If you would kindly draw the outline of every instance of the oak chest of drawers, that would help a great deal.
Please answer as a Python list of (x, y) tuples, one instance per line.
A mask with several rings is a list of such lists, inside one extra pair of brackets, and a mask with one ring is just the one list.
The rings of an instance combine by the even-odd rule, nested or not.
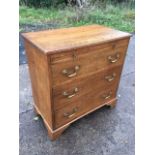
[(114, 106), (116, 102), (116, 95), (119, 82), (124, 61), (129, 41), (131, 35), (127, 33), (119, 31), (99, 25), (91, 25), (89, 26), (85, 26), (43, 31), (26, 33), (22, 34), (24, 38), (26, 52), (28, 60), (31, 81), (34, 100), (34, 106), (36, 111), (43, 119), (44, 123), (47, 128), (49, 136), (53, 139), (55, 139), (60, 136), (63, 131), (73, 122), (84, 116), (105, 105)]

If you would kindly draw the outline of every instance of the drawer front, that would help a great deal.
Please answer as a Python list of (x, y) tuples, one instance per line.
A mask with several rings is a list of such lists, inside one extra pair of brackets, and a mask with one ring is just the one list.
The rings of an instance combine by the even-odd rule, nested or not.
[(89, 93), (82, 97), (76, 102), (71, 104), (70, 105), (56, 111), (55, 112), (55, 128), (57, 128), (71, 121), (84, 114), (100, 105), (105, 104), (110, 101), (110, 100), (115, 98), (116, 94), (116, 87), (114, 90), (113, 88), (111, 89), (109, 88), (105, 90), (101, 89), (95, 90), (90, 93)]
[[(78, 79), (78, 78), (82, 78), (92, 74), (95, 72), (100, 71), (109, 67), (113, 67), (114, 66), (123, 64), (125, 55), (126, 53), (128, 43), (128, 39), (127, 42), (125, 39), (125, 43), (124, 41), (122, 45), (121, 42), (118, 42), (117, 46), (112, 45), (112, 44), (96, 46), (92, 47), (88, 47), (83, 49), (78, 49), (80, 50), (74, 53), (76, 53), (73, 60), (73, 58), (71, 58), (71, 55), (73, 54), (67, 53), (68, 55), (62, 60), (58, 57), (57, 56), (57, 61), (62, 62), (60, 63), (56, 63), (52, 65), (53, 85), (56, 86), (63, 84), (63, 83)], [(88, 51), (90, 52), (85, 52)], [(56, 55), (55, 58), (56, 59)]]
[(77, 53), (75, 52), (78, 51), (78, 55), (83, 54), (84, 54), (88, 53), (89, 50), (89, 53), (92, 52), (93, 52), (102, 48), (103, 49), (105, 49), (111, 47), (112, 49), (116, 49), (123, 46), (128, 46), (129, 38), (128, 39), (124, 39), (113, 41), (106, 43), (93, 46), (81, 48), (76, 50), (72, 50), (64, 52), (56, 53), (55, 54), (51, 56), (51, 64), (53, 65), (58, 63), (62, 63), (68, 61), (74, 61)]
[(73, 103), (78, 102), (76, 101), (80, 99), (79, 98), (87, 94), (88, 93), (92, 92), (97, 89), (101, 88), (102, 89), (107, 89), (108, 87), (112, 87), (114, 88), (118, 86), (119, 81), (121, 73), (122, 67), (123, 66), (115, 66), (114, 68), (108, 69), (105, 70), (95, 74), (86, 78), (74, 80), (74, 81), (68, 84), (64, 84), (53, 88), (54, 106), (55, 110), (57, 110)]

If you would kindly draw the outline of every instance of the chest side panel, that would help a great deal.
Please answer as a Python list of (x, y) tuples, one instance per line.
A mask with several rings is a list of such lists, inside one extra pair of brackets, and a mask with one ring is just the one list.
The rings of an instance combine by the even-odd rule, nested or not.
[(29, 70), (30, 75), (31, 79), (32, 91), (34, 99), (35, 105), (38, 109), (46, 122), (52, 129), (52, 123), (53, 119), (52, 114), (51, 108), (52, 110), (51, 95), (51, 86), (50, 88), (51, 82), (49, 76), (50, 76), (48, 66), (48, 60), (47, 56), (42, 53), (36, 48), (31, 44), (29, 42), (25, 41), (26, 54), (27, 54)]

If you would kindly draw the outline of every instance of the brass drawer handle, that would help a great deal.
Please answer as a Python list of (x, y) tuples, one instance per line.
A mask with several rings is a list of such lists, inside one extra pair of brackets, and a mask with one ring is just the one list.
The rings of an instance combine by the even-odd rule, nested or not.
[(111, 74), (113, 75), (109, 75), (105, 76), (105, 79), (109, 82), (113, 81), (115, 79), (116, 75), (116, 73)]
[(77, 65), (72, 69), (64, 69), (62, 72), (63, 74), (70, 78), (76, 76), (77, 75), (77, 71), (81, 68), (79, 67), (81, 66)]
[(63, 91), (63, 95), (67, 97), (69, 99), (73, 97), (77, 94), (78, 90), (78, 88), (75, 88), (73, 92), (73, 94), (69, 94), (69, 93), (65, 91), (64, 93)]
[(120, 54), (118, 53), (114, 56), (108, 56), (108, 61), (109, 59), (110, 63), (114, 63), (117, 62), (120, 57)]
[(68, 113), (64, 113), (64, 117), (70, 118), (74, 116), (78, 110), (78, 108), (76, 107), (71, 111), (73, 112)]
[(111, 91), (107, 94), (105, 94), (101, 97), (104, 99), (105, 99), (105, 100), (110, 98), (112, 94), (112, 91)]

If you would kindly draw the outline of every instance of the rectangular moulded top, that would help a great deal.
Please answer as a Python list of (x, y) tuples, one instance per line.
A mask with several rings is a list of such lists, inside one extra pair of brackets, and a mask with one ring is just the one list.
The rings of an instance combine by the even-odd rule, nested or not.
[(87, 25), (89, 26), (84, 26), (67, 28), (57, 29), (34, 32), (22, 33), (22, 36), (27, 40), (46, 54), (52, 54), (57, 53), (63, 51), (72, 50), (83, 47), (103, 43), (120, 39), (126, 38), (131, 36), (131, 34), (103, 26), (99, 25)]

